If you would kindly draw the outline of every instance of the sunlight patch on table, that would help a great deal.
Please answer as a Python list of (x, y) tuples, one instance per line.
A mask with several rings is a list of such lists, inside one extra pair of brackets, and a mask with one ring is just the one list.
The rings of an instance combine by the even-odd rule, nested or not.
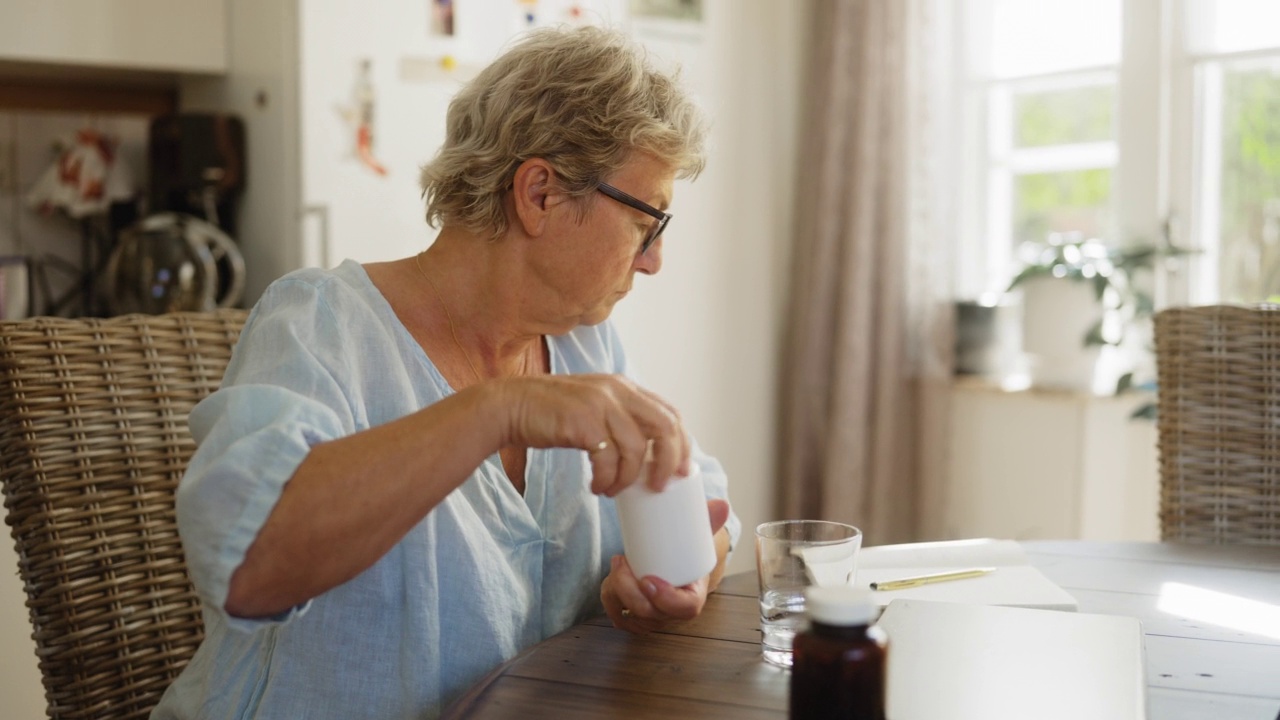
[(1195, 620), (1280, 640), (1280, 606), (1256, 600), (1184, 584), (1171, 582), (1162, 584), (1157, 608), (1161, 611)]

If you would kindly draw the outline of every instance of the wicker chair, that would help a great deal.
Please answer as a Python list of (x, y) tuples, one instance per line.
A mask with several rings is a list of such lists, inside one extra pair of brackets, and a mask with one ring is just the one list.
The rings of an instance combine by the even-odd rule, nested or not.
[(186, 423), (191, 407), (218, 386), (245, 318), (245, 311), (226, 311), (76, 320), (42, 318), (0, 323), (0, 482), (17, 551), (50, 718), (145, 718), (195, 650), (203, 636), (200, 606), (187, 574), (175, 521), (173, 491), (195, 447)]
[(1280, 306), (1212, 306), (1164, 309), (1154, 319), (1159, 394), (1158, 419), (1161, 489), (1160, 514), (1162, 540), (1194, 543), (1280, 545)]

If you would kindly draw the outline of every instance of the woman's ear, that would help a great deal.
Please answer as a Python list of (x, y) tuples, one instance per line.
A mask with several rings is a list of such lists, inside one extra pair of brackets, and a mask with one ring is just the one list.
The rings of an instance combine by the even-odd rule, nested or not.
[(550, 212), (558, 205), (568, 199), (566, 195), (559, 191), (554, 168), (543, 158), (530, 158), (519, 165), (513, 177), (513, 201), (516, 218), (520, 226), (527, 235), (538, 237), (546, 231)]

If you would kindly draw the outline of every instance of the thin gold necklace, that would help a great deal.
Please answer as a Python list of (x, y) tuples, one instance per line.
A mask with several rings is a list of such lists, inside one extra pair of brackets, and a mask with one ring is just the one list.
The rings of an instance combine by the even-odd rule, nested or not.
[[(421, 265), (420, 260), (423, 253), (419, 253), (414, 256), (415, 266), (419, 272), (427, 281), (440, 303), (450, 327), (451, 335), (455, 345), (460, 351), (478, 382), (485, 382), (483, 378), (476, 368), (465, 348), (460, 341), (448, 306), (433, 280)], [(516, 375), (523, 375), (527, 373), (528, 361), (528, 351), (522, 354), (521, 366)]]

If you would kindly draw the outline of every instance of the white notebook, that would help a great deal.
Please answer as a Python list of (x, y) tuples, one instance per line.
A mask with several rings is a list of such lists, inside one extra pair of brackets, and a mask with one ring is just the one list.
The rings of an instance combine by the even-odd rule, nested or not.
[(994, 571), (979, 577), (934, 583), (898, 590), (872, 592), (876, 600), (882, 607), (897, 599), (910, 599), (1074, 611), (1078, 608), (1076, 599), (1028, 563), (1025, 552), (1017, 542), (1010, 540), (976, 539), (952, 541), (879, 546), (863, 548), (858, 555), (854, 585), (866, 588), (871, 583), (977, 567), (995, 567)]
[(1146, 692), (1142, 629), (1138, 620), (1128, 617), (897, 599), (886, 608), (878, 623), (889, 637), (887, 715), (895, 720), (1112, 720), (1145, 720)]

